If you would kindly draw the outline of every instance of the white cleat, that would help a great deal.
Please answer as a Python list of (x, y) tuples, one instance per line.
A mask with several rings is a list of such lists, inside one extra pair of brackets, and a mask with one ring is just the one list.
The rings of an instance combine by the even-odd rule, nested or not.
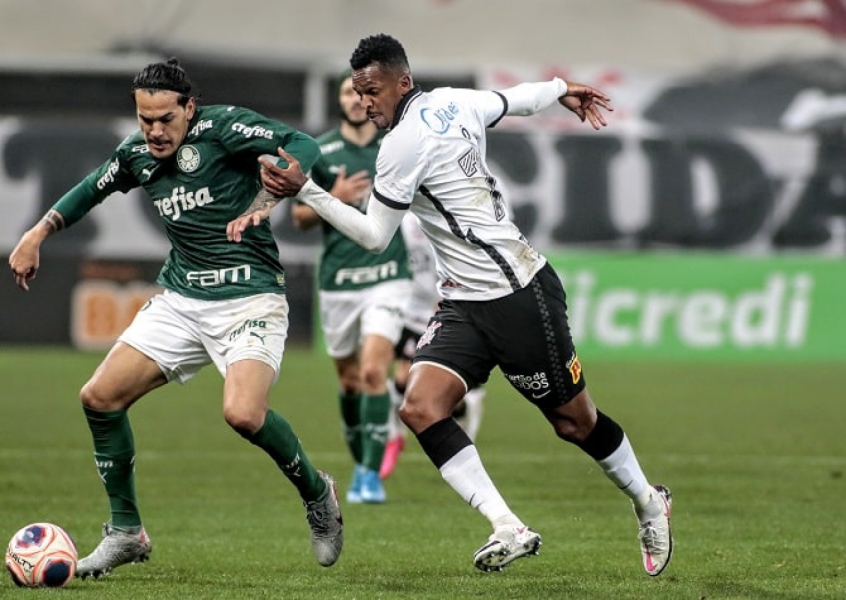
[(670, 517), (672, 505), (672, 495), (669, 489), (664, 486), (654, 485), (663, 508), (659, 517), (639, 523), (639, 537), (644, 568), (649, 575), (654, 577), (660, 575), (669, 563), (673, 552), (673, 541), (670, 523)]
[(320, 565), (327, 567), (331, 566), (339, 559), (343, 546), (343, 522), (334, 479), (329, 475), (321, 471), (317, 471), (326, 484), (327, 490), (323, 497), (318, 500), (304, 503), (307, 511), (307, 519), (311, 532), (311, 542), (314, 553)]
[(537, 555), (542, 544), (542, 538), (537, 532), (525, 526), (512, 526), (497, 527), (489, 538), (487, 543), (474, 553), (474, 563), (477, 568), (486, 572), (499, 571), (518, 558)]
[(134, 532), (116, 528), (109, 523), (105, 523), (103, 529), (103, 539), (94, 551), (89, 555), (79, 560), (77, 567), (76, 576), (82, 579), (89, 577), (97, 578), (108, 573), (113, 569), (124, 564), (139, 563), (148, 560), (153, 547), (149, 537), (143, 527)]

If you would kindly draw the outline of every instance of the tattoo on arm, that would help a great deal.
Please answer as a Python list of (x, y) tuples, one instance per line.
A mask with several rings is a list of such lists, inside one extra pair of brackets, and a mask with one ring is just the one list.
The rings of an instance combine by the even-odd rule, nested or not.
[(65, 221), (62, 215), (53, 209), (50, 209), (44, 216), (41, 221), (41, 222), (53, 232), (61, 230), (65, 228)]
[(251, 204), (241, 216), (247, 216), (254, 213), (272, 209), (276, 205), (284, 199), (276, 197), (265, 190), (260, 190)]

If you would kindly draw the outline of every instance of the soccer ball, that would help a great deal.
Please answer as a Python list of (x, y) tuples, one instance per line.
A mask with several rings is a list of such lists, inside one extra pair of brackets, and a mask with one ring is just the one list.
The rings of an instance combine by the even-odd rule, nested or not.
[(63, 529), (57, 525), (49, 523), (33, 523), (17, 531), (9, 542), (5, 556), (5, 566), (15, 584), (22, 587), (60, 587), (66, 585), (75, 575), (78, 557), (76, 546), (70, 535)]

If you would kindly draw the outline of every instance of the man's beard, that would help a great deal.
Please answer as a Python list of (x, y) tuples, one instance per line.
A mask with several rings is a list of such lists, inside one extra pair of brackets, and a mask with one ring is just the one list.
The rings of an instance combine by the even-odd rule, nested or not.
[(346, 123), (355, 128), (359, 129), (365, 126), (369, 122), (369, 118), (365, 117), (359, 120), (354, 120), (350, 118), (347, 114), (342, 114), (342, 118)]

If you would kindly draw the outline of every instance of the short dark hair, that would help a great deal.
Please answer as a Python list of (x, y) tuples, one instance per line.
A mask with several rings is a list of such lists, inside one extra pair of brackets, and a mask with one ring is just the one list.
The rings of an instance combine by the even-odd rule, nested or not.
[(364, 38), (360, 40), (350, 59), (350, 65), (353, 70), (361, 69), (373, 63), (378, 63), (381, 67), (393, 70), (397, 69), (404, 70), (409, 70), (409, 63), (404, 49), (400, 42), (389, 35), (382, 33)]
[(152, 63), (148, 65), (137, 74), (132, 83), (131, 92), (134, 96), (135, 91), (140, 89), (151, 90), (164, 90), (178, 92), (181, 96), (179, 103), (183, 106), (193, 95), (193, 84), (175, 56), (164, 62)]

